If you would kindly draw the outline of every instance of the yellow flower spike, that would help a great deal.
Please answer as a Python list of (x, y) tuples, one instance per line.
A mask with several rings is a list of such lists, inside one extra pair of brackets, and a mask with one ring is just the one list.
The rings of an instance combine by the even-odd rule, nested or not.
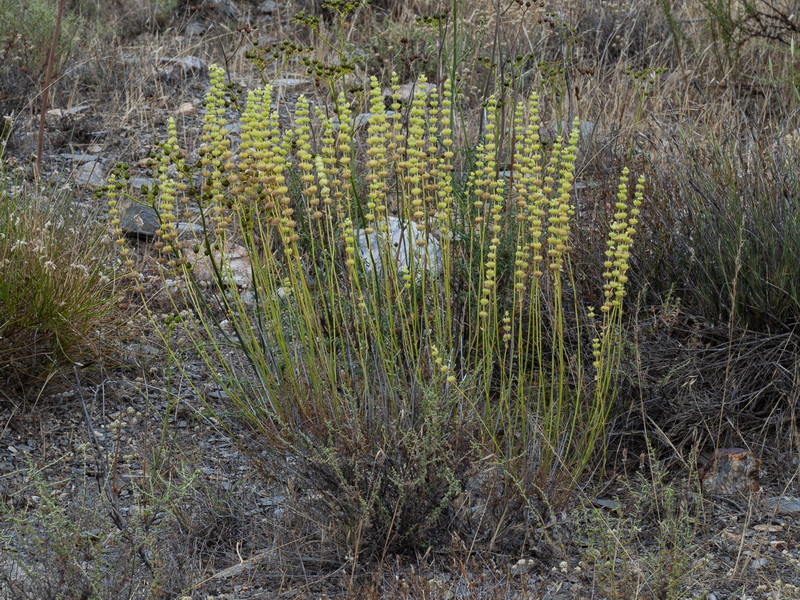
[[(303, 186), (301, 192), (303, 198), (310, 207), (315, 208), (319, 205), (320, 200), (316, 195), (318, 188), (314, 184), (316, 178), (314, 172), (314, 159), (311, 149), (310, 112), (308, 99), (302, 94), (298, 99), (295, 111), (295, 123), (294, 134), (296, 149), (297, 165), (301, 172), (300, 179)], [(296, 234), (290, 234), (290, 241), (296, 241)], [(320, 218), (316, 216), (318, 211), (313, 210), (312, 218)]]
[(232, 155), (229, 150), (230, 142), (224, 117), (225, 109), (225, 96), (224, 71), (217, 65), (212, 64), (209, 69), (211, 84), (205, 99), (206, 113), (204, 117), (202, 144), (199, 152), (201, 165), (204, 167), (201, 172), (205, 179), (203, 190), (209, 194), (210, 200), (209, 204), (213, 212), (214, 234), (222, 237), (233, 219), (227, 212), (224, 189), (221, 183), (225, 178), (229, 160)]
[(635, 226), (638, 222), (639, 206), (641, 205), (644, 179), (640, 176), (637, 182), (632, 203), (634, 207), (628, 214), (628, 171), (626, 167), (621, 175), (618, 190), (616, 207), (617, 211), (614, 215), (614, 221), (611, 225), (607, 243), (608, 249), (605, 253), (607, 258), (604, 264), (606, 271), (603, 275), (607, 282), (604, 288), (605, 303), (601, 308), (602, 313), (608, 313), (613, 309), (622, 309), (622, 300), (626, 294), (625, 285), (629, 279), (626, 273), (629, 269), (630, 247), (635, 230)]
[(367, 206), (368, 212), (364, 217), (369, 221), (376, 221), (376, 215), (383, 215), (388, 211), (385, 204), (387, 191), (386, 182), (389, 176), (386, 166), (387, 138), (389, 126), (385, 112), (382, 92), (377, 78), (372, 77), (370, 94), (371, 100), (371, 114), (369, 132), (367, 140), (367, 154), (370, 158), (366, 165), (369, 170), (366, 178), (369, 183), (369, 189), (367, 197)]

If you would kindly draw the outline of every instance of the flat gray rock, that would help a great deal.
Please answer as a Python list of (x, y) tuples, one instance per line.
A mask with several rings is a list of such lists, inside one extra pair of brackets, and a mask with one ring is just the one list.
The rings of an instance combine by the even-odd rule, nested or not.
[(163, 57), (159, 59), (163, 66), (157, 69), (163, 79), (170, 79), (196, 77), (205, 76), (208, 69), (207, 63), (201, 59), (195, 56), (188, 56), (180, 58), (173, 58)]
[(120, 227), (126, 235), (132, 236), (144, 239), (149, 239), (155, 236), (155, 232), (160, 226), (157, 212), (151, 207), (133, 203), (124, 212), (120, 220)]
[(768, 506), (779, 514), (784, 515), (796, 515), (800, 514), (800, 499), (789, 496), (784, 496), (782, 497), (775, 497), (767, 498), (765, 501)]
[(88, 163), (97, 161), (97, 155), (95, 154), (82, 153), (78, 154), (74, 153), (62, 153), (54, 156), (64, 159), (78, 163)]
[(191, 22), (185, 27), (184, 32), (187, 36), (192, 37), (201, 35), (207, 31), (208, 27), (205, 23), (194, 21)]
[(273, 0), (263, 0), (257, 8), (258, 12), (262, 14), (270, 14), (274, 13), (277, 9), (277, 3)]
[(130, 178), (129, 184), (132, 189), (137, 191), (141, 190), (143, 186), (147, 185), (148, 187), (152, 187), (153, 181), (151, 178), (136, 176)]

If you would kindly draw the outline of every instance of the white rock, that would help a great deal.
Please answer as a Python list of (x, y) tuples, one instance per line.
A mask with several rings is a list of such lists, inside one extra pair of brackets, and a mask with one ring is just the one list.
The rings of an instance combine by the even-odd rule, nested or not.
[(105, 183), (105, 175), (102, 166), (99, 161), (91, 161), (86, 163), (77, 171), (76, 180), (76, 185), (90, 189), (92, 189), (101, 186)]
[(313, 80), (305, 77), (287, 77), (283, 78), (278, 78), (272, 81), (271, 84), (273, 88), (288, 91), (297, 89), (313, 85)]
[(166, 65), (159, 69), (159, 73), (165, 78), (185, 77), (204, 74), (207, 70), (207, 64), (201, 58), (194, 56), (188, 56), (181, 58), (161, 58), (160, 61)]
[[(373, 273), (373, 267), (378, 275), (383, 275), (385, 270), (382, 262), (382, 251), (389, 254), (393, 262), (392, 269), (400, 278), (412, 265), (419, 279), (423, 265), (431, 276), (436, 277), (442, 272), (442, 255), (438, 240), (432, 235), (425, 232), (417, 229), (416, 223), (391, 216), (387, 219), (388, 228), (386, 232), (379, 231), (380, 223), (375, 224), (373, 233), (368, 235), (363, 229), (358, 229), (356, 237), (360, 254), (367, 274)], [(391, 245), (386, 249), (387, 235)], [(417, 245), (418, 240), (425, 243)]]
[(88, 109), (90, 105), (82, 105), (67, 109), (51, 109), (47, 111), (46, 115), (53, 118), (58, 119), (73, 116)]

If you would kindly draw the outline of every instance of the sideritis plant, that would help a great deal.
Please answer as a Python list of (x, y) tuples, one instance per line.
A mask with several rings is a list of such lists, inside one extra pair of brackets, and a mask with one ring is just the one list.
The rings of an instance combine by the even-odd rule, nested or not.
[[(183, 299), (193, 310), (169, 316), (165, 336), (175, 357), (182, 353), (171, 332), (189, 339), (225, 392), (237, 417), (256, 431), (272, 457), (282, 457), (315, 505), (314, 533), (320, 544), (353, 561), (424, 548), (448, 539), (465, 482), (480, 460), (501, 469), (500, 495), (510, 502), (571, 488), (594, 457), (614, 400), (616, 371), (621, 355), (621, 321), (631, 242), (642, 197), (641, 180), (630, 203), (626, 174), (622, 179), (605, 260), (605, 303), (586, 312), (575, 297), (569, 256), (573, 211), (571, 197), (578, 129), (547, 151), (540, 141), (537, 96), (515, 106), (509, 144), (513, 151), (508, 172), (499, 171), (497, 101), (488, 101), (486, 130), (471, 152), (475, 162), (463, 176), (465, 147), (457, 147), (451, 125), (454, 91), (450, 83), (417, 95), (405, 110), (400, 104), (396, 77), (390, 110), (386, 109), (378, 81), (372, 80), (369, 123), (358, 133), (347, 97), (340, 94), (332, 117), (299, 98), (291, 128), (281, 124), (268, 86), (250, 92), (241, 119), (241, 142), (237, 147), (230, 137), (223, 71), (214, 66), (198, 163), (190, 166), (178, 146), (174, 123), (158, 158), (159, 190), (150, 200), (161, 215), (160, 246), (165, 266), (186, 276)], [(183, 243), (175, 236), (175, 212), (188, 201), (198, 204), (204, 233)], [(245, 247), (250, 268), (244, 281), (228, 259), (241, 251)], [(199, 273), (213, 274), (206, 288)]]

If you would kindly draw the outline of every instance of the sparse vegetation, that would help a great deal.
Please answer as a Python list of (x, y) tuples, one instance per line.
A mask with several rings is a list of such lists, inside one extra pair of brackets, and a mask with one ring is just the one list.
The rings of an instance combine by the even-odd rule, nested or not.
[[(69, 1), (45, 124), (42, 181), (31, 185), (27, 173), (55, 5), (0, 1), (0, 82), (4, 179), (0, 209), (0, 415), (0, 509), (0, 598), (159, 598), (275, 595), (356, 598), (711, 598), (792, 598), (798, 592), (797, 518), (761, 498), (797, 496), (798, 313), (800, 305), (797, 217), (797, 3), (793, 0), (711, 0), (602, 2), (530, 0), (272, 1)], [(742, 446), (760, 455), (764, 494), (722, 501), (701, 493), (695, 470), (716, 448)], [(82, 172), (83, 163), (109, 176), (94, 194)]]
[(622, 495), (606, 502), (604, 507), (587, 507), (578, 530), (585, 553), (580, 568), (589, 572), (603, 597), (620, 599), (649, 598), (677, 599), (685, 597), (698, 565), (693, 553), (697, 550), (693, 543), (699, 529), (701, 505), (697, 491), (692, 491), (690, 480), (672, 481), (661, 464), (651, 454), (643, 454), (640, 469), (629, 481), (623, 482)]

